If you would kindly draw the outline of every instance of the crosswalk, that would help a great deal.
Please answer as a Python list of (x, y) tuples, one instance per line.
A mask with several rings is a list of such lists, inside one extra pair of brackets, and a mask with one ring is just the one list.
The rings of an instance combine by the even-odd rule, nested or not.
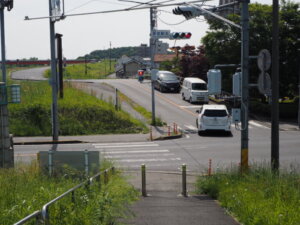
[[(199, 129), (195, 126), (188, 124), (184, 124), (186, 125), (181, 125), (183, 126), (178, 128), (184, 132), (182, 133), (196, 133), (198, 130)], [(259, 128), (266, 129), (270, 129), (270, 128), (253, 121), (249, 121), (249, 123), (248, 128), (250, 129)], [(233, 124), (231, 124), (231, 128), (234, 129), (235, 129), (235, 125)]]
[(175, 162), (180, 162), (181, 158), (177, 156), (168, 149), (162, 148), (158, 143), (154, 142), (125, 142), (121, 143), (97, 143), (93, 144), (94, 148), (100, 152), (102, 158), (108, 159), (116, 163), (119, 167), (128, 168), (140, 168), (141, 164), (145, 164), (149, 167), (157, 167), (169, 165)]

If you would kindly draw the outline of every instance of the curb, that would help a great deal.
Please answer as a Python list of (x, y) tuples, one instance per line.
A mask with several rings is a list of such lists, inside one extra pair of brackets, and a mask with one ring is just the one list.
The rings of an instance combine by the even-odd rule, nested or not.
[(155, 138), (153, 138), (153, 141), (162, 140), (168, 140), (173, 139), (182, 138), (183, 134), (182, 133), (178, 135), (166, 136), (162, 136)]
[(83, 143), (87, 143), (87, 142), (76, 140), (68, 140), (64, 141), (36, 141), (20, 142), (14, 142), (14, 145), (35, 145), (52, 144), (74, 144)]

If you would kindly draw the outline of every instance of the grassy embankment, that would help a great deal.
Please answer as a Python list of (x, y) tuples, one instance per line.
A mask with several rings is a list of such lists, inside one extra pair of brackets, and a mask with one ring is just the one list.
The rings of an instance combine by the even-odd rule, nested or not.
[[(114, 69), (115, 61), (111, 61), (111, 67), (109, 60), (104, 60), (100, 62), (81, 64), (67, 65), (67, 67), (65, 67), (64, 75), (64, 79), (104, 79), (109, 75), (115, 72)], [(50, 77), (50, 70), (45, 71), (45, 77)]]
[[(50, 207), (51, 224), (62, 225), (68, 224), (71, 225), (90, 225), (95, 224), (99, 225), (116, 224), (115, 221), (120, 218), (124, 218), (130, 215), (127, 206), (138, 198), (138, 192), (130, 185), (126, 182), (119, 172), (115, 173), (117, 174), (110, 177), (108, 185), (104, 185), (102, 181), (101, 191), (97, 182), (91, 185), (89, 189), (83, 188), (78, 189), (75, 194), (75, 204), (71, 200), (71, 195), (67, 196)], [(31, 165), (20, 165), (13, 169), (0, 169), (0, 182), (1, 186), (0, 191), (0, 224), (12, 224), (37, 210), (41, 210), (42, 206), (51, 200), (60, 195), (72, 187), (83, 181), (79, 179), (70, 178), (66, 175), (59, 178), (51, 178), (41, 174), (36, 164), (32, 163)], [(33, 219), (30, 224), (35, 224)]]
[(234, 216), (244, 225), (300, 225), (300, 174), (295, 172), (283, 172), (278, 175), (273, 173), (268, 169), (260, 167), (250, 169), (248, 174), (241, 175), (238, 170), (225, 171), (217, 173), (209, 177), (202, 177), (198, 179), (197, 186), (199, 193), (207, 194), (214, 198), (218, 199), (223, 207), (229, 211)]
[[(134, 133), (147, 132), (147, 128), (142, 122), (132, 118), (129, 114), (122, 111), (115, 111), (114, 106), (71, 87), (68, 83), (65, 83), (64, 98), (58, 101), (59, 109), (58, 107), (60, 125), (59, 129), (60, 135), (78, 135), (101, 134)], [(44, 136), (51, 135), (51, 89), (48, 82), (27, 82), (20, 82), (21, 86), (21, 92), (22, 99), (20, 104), (9, 104), (10, 120), (10, 132), (17, 136)]]

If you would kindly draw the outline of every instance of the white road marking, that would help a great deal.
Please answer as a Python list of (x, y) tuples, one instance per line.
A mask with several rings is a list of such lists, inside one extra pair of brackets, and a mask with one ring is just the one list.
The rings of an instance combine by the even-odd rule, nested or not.
[(129, 142), (117, 143), (111, 142), (113, 143), (95, 143), (91, 145), (97, 146), (101, 146), (116, 145), (126, 145), (131, 144), (129, 145), (142, 144), (150, 144), (150, 145), (154, 143), (155, 142)]
[[(106, 156), (105, 154), (105, 158), (112, 159), (117, 159), (121, 157), (122, 156), (114, 155), (108, 155)], [(163, 154), (159, 154), (159, 157), (171, 156), (175, 154), (172, 153), (167, 153)], [(143, 157), (151, 157), (156, 156), (158, 155), (150, 154), (144, 154)]]
[(111, 151), (107, 152), (107, 151), (101, 153), (110, 154), (129, 154), (144, 153), (160, 153), (169, 152), (169, 150), (135, 150), (131, 151)]
[(257, 127), (268, 129), (270, 129), (270, 128), (260, 124), (253, 121), (249, 121), (249, 124), (253, 125)]
[(181, 108), (196, 108), (200, 109), (202, 107), (200, 106), (178, 106)]
[(137, 147), (156, 147), (160, 145), (157, 144), (153, 144), (149, 145), (110, 145), (110, 146), (108, 145), (104, 146), (100, 146), (96, 145), (93, 147), (98, 148), (122, 148)]
[(121, 162), (158, 162), (173, 161), (179, 161), (182, 159), (180, 158), (161, 158), (159, 159), (156, 158), (152, 159), (124, 159), (116, 160), (114, 161)]
[(194, 131), (198, 130), (195, 126), (189, 125), (183, 125), (186, 127), (190, 130), (194, 130), (192, 131), (196, 130)]

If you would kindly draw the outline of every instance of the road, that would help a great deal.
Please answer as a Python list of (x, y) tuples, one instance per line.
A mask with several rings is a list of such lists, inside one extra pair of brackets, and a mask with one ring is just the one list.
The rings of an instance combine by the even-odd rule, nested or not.
[[(194, 111), (201, 106), (196, 104), (191, 104), (181, 99), (180, 94), (170, 93), (161, 93), (156, 91), (156, 115), (169, 124), (176, 122), (185, 134), (183, 138), (174, 140), (150, 142), (143, 142), (145, 141), (130, 143), (130, 138), (124, 143), (107, 143), (103, 142), (99, 143), (94, 143), (66, 145), (59, 145), (57, 150), (81, 150), (85, 149), (94, 150), (99, 150), (102, 156), (112, 160), (122, 167), (136, 169), (144, 162), (151, 170), (177, 170), (183, 162), (188, 165), (189, 170), (200, 172), (207, 169), (209, 159), (212, 159), (212, 164), (215, 169), (229, 167), (233, 165), (237, 165), (240, 161), (240, 131), (232, 127), (232, 136), (225, 135), (222, 133), (209, 133), (205, 135), (199, 136), (195, 126), (195, 119), (197, 115)], [(271, 152), (271, 130), (268, 125), (260, 123), (257, 121), (249, 121), (249, 163), (269, 163)], [(150, 83), (146, 81), (141, 84), (135, 80), (125, 79), (120, 80), (116, 79), (109, 79), (105, 80), (89, 80), (81, 81), (94, 86), (98, 83), (105, 82), (116, 87), (123, 93), (151, 112), (151, 94)], [(280, 131), (280, 161), (281, 167), (290, 168), (291, 163), (296, 166), (300, 159), (299, 145), (300, 147), (299, 131), (288, 129), (284, 131)], [(49, 145), (41, 145), (37, 146), (15, 146), (16, 156), (30, 156), (40, 150), (48, 150), (52, 147)]]

